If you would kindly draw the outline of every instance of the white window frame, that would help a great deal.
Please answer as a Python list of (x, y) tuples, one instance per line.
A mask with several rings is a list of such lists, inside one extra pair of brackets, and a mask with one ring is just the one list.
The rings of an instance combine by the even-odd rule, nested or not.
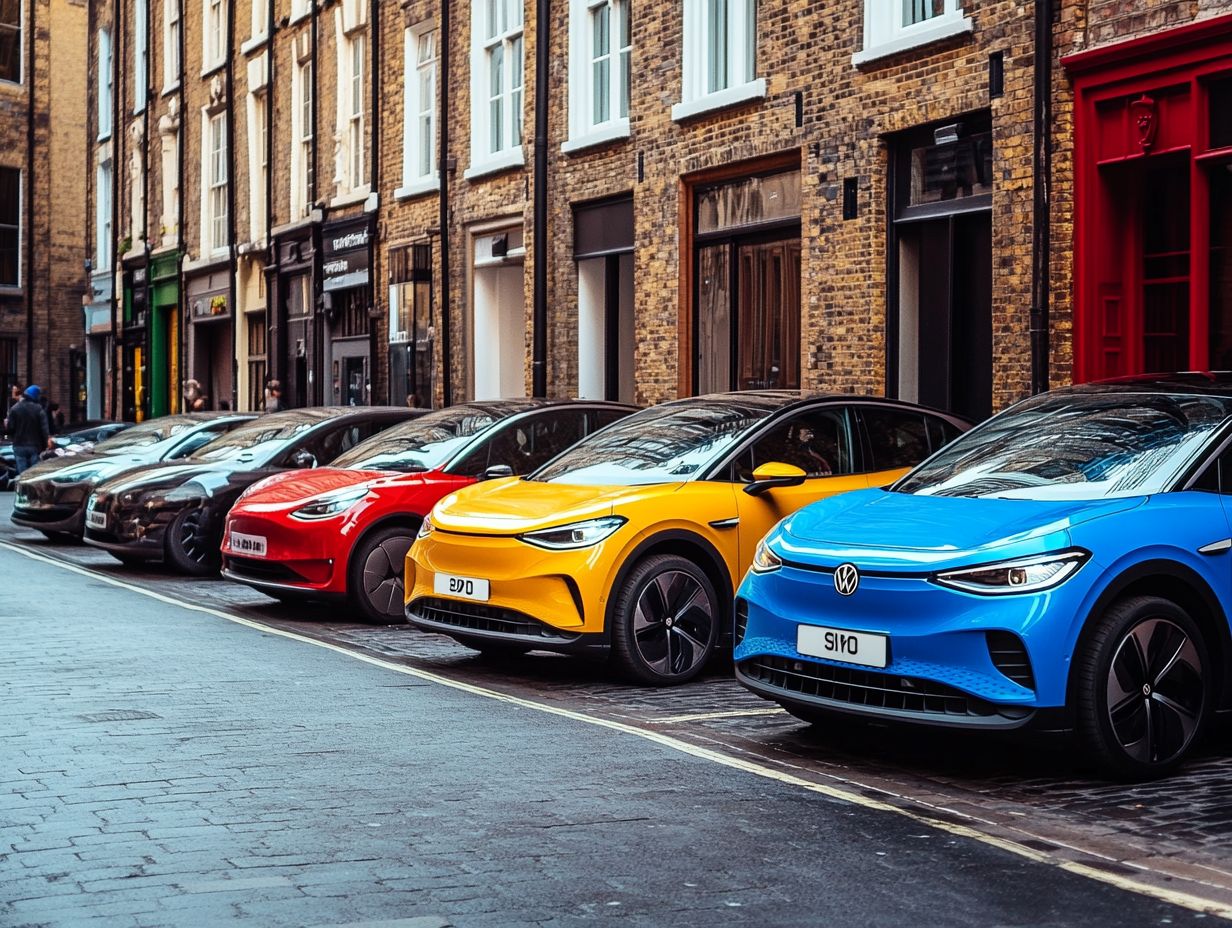
[(225, 26), (228, 0), (203, 0), (203, 23), (202, 32), (203, 62), (202, 75), (207, 74), (225, 64), (226, 49)]
[(944, 0), (943, 14), (912, 24), (904, 25), (902, 21), (902, 0), (864, 0), (863, 48), (852, 56), (853, 66), (859, 66), (913, 48), (954, 36), (972, 32), (973, 26), (971, 19), (964, 14), (961, 0)]
[(132, 74), (133, 88), (134, 114), (141, 113), (148, 103), (149, 38), (148, 34), (149, 0), (135, 0), (134, 9), (134, 43), (132, 61), (133, 70)]
[(291, 0), (291, 6), (289, 22), (288, 24), (292, 25), (310, 15), (314, 8), (314, 4), (313, 0)]
[(293, 50), (291, 62), (292, 88), (291, 137), (290, 160), (291, 164), (290, 209), (292, 219), (297, 220), (307, 217), (313, 208), (310, 198), (312, 191), (310, 172), (312, 168), (313, 125), (311, 120), (312, 60), (298, 61)]
[(249, 172), (249, 242), (260, 242), (264, 240), (266, 223), (266, 189), (269, 182), (269, 156), (266, 111), (269, 102), (267, 90), (263, 88), (249, 92), (247, 100), (248, 129), (247, 133), (248, 151), (248, 164), (254, 167)]
[(18, 179), (17, 188), (18, 192), (17, 215), (17, 245), (16, 266), (17, 278), (16, 283), (11, 283), (0, 281), (0, 289), (11, 291), (15, 289), (20, 289), (24, 287), (24, 250), (26, 246), (24, 239), (25, 231), (25, 171), (15, 168), (5, 168), (17, 171)]
[[(756, 77), (757, 17), (757, 0), (684, 0), (683, 21), (681, 102), (672, 107), (672, 118), (677, 121), (747, 101), (764, 98), (766, 93), (766, 79)], [(728, 70), (728, 78), (725, 86), (710, 89), (711, 46), (712, 24), (709, 13), (714, 3), (726, 3), (724, 52)], [(753, 20), (753, 35), (749, 35), (749, 19)]]
[(228, 209), (227, 143), (226, 112), (211, 113), (203, 109), (202, 114), (201, 184), (202, 190), (201, 210), (202, 214), (201, 237), (203, 258), (227, 253), (230, 245), (227, 234)]
[(107, 271), (111, 269), (113, 205), (114, 189), (114, 173), (112, 161), (108, 158), (100, 161), (96, 174), (95, 207), (95, 248), (94, 271)]
[(97, 94), (98, 110), (97, 114), (98, 126), (97, 141), (103, 141), (110, 138), (113, 130), (114, 116), (113, 72), (111, 32), (107, 29), (99, 29), (97, 36), (97, 70), (96, 77), (98, 89)]
[[(564, 152), (575, 151), (629, 136), (628, 99), (624, 92), (632, 57), (632, 26), (631, 21), (626, 45), (618, 45), (618, 24), (623, 11), (631, 16), (631, 0), (571, 0), (569, 38), (569, 111), (570, 138), (561, 146)], [(607, 70), (607, 119), (598, 120), (595, 110), (595, 75), (596, 65)], [(606, 10), (608, 45), (604, 63), (599, 65), (594, 53), (596, 12)], [(627, 96), (631, 97), (631, 85)]]
[[(524, 11), (521, 0), (472, 0), (471, 35), (471, 164), (463, 176), (469, 179), (525, 164), (524, 141), (525, 74)], [(491, 61), (497, 47), (501, 52), (500, 93), (494, 96), (491, 91)], [(491, 111), (492, 103), (500, 100), (500, 132), (502, 145), (493, 151)], [(488, 12), (503, 17), (505, 29), (489, 28)], [(512, 53), (515, 43), (519, 50), (516, 56)], [(514, 84), (515, 74), (520, 76), (519, 83)], [(518, 140), (514, 141), (515, 129)]]
[(163, 31), (163, 95), (178, 89), (180, 81), (180, 38), (181, 20), (180, 0), (164, 0)]
[(250, 38), (243, 46), (241, 50), (246, 53), (250, 51), (268, 38), (269, 5), (272, 0), (251, 0), (251, 11)]
[(358, 31), (349, 36), (347, 42), (346, 83), (339, 81), (340, 96), (345, 96), (346, 112), (347, 162), (344, 173), (346, 186), (352, 194), (369, 187), (367, 171), (366, 100), (367, 31)]
[[(404, 116), (402, 185), (395, 192), (395, 197), (407, 197), (438, 190), (439, 186), (436, 139), (438, 86), (438, 49), (439, 33), (433, 19), (404, 30)], [(429, 36), (431, 40), (431, 48), (427, 57), (421, 57), (421, 42)], [(428, 147), (428, 163), (425, 170), (421, 158), (425, 141)], [(423, 109), (420, 103), (426, 85), (429, 108)]]
[(0, 79), (0, 84), (11, 84), (19, 86), (24, 84), (25, 74), (26, 28), (25, 12), (26, 6), (25, 0), (21, 0), (18, 6), (18, 21), (15, 27), (5, 25), (5, 28), (13, 29), (17, 33), (18, 61), (18, 80), (10, 81), (6, 79)]

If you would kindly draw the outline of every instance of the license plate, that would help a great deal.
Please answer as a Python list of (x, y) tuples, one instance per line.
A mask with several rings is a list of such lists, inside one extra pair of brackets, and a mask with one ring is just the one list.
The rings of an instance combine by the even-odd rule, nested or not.
[(267, 552), (267, 537), (250, 535), (232, 531), (230, 535), (230, 547), (233, 553), (256, 557), (264, 557)]
[(88, 527), (103, 530), (107, 527), (107, 518), (105, 513), (92, 510), (88, 510), (86, 514), (86, 523)]
[(434, 590), (436, 594), (485, 602), (489, 600), (490, 592), (490, 585), (489, 580), (437, 573), (434, 578)]
[(801, 654), (878, 668), (886, 668), (888, 636), (823, 627), (800, 625), (798, 629), (797, 651)]

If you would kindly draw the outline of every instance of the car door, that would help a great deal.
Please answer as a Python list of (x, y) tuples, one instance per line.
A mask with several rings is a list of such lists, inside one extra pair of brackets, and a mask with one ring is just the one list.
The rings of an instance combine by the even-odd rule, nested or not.
[(585, 410), (567, 407), (557, 407), (537, 412), (498, 426), (492, 435), (471, 451), (459, 465), (451, 468), (451, 472), (477, 477), (481, 476), (489, 467), (503, 465), (510, 467), (515, 475), (528, 474), (581, 439), (585, 433)]
[(855, 415), (863, 433), (866, 461), (866, 486), (880, 487), (889, 485), (944, 445), (955, 430), (953, 426), (920, 410), (868, 404), (854, 407)]
[(739, 454), (733, 464), (732, 478), (738, 490), (752, 482), (754, 470), (764, 464), (779, 463), (799, 467), (807, 476), (799, 486), (772, 489), (758, 495), (737, 492), (739, 548), (742, 571), (751, 561), (756, 545), (779, 520), (807, 504), (827, 496), (869, 486), (866, 475), (860, 474), (858, 432), (849, 408), (837, 403), (800, 410), (774, 423)]

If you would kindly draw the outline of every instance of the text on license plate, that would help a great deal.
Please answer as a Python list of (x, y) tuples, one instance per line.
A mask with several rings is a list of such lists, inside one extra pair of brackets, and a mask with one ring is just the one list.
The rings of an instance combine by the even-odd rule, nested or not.
[(230, 535), (230, 549), (236, 554), (259, 557), (265, 556), (267, 552), (267, 537), (250, 535), (232, 531)]
[(107, 524), (107, 518), (105, 513), (92, 510), (88, 510), (86, 514), (86, 522), (88, 527), (98, 529), (105, 529)]
[(818, 657), (879, 668), (887, 667), (887, 636), (815, 626), (800, 625), (798, 629), (797, 651), (803, 655)]
[(443, 595), (469, 599), (484, 602), (489, 601), (490, 591), (490, 582), (485, 579), (473, 578), (437, 573), (434, 577), (434, 592), (439, 595)]

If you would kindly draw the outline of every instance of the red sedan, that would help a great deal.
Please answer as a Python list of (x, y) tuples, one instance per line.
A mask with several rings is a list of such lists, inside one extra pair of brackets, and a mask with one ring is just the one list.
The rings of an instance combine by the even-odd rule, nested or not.
[(223, 575), (282, 600), (301, 598), (345, 598), (362, 620), (383, 624), (403, 621), (403, 565), (422, 520), (440, 498), (457, 489), (482, 479), (528, 473), (589, 434), (633, 411), (633, 407), (603, 402), (518, 399), (464, 404), (435, 411), (380, 433), (337, 458), (331, 467), (285, 472), (254, 485), (241, 496), (227, 516), (222, 546)]

